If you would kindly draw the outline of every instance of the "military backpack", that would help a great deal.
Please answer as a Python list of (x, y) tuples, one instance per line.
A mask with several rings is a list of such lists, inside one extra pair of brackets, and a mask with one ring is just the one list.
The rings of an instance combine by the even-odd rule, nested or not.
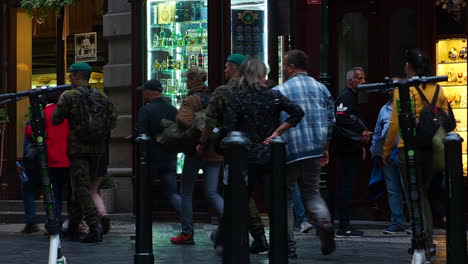
[(79, 97), (79, 113), (78, 121), (79, 119), (77, 130), (78, 135), (83, 142), (90, 143), (95, 143), (103, 141), (110, 134), (110, 130), (115, 127), (115, 116), (113, 112), (113, 106), (110, 100), (102, 93), (97, 89), (93, 87), (81, 87), (75, 88), (82, 93)]

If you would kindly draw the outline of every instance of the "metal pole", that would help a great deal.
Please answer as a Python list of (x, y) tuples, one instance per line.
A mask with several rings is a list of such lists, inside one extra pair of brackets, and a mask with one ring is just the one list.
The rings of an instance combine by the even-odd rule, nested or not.
[(468, 263), (467, 251), (466, 230), (466, 225), (465, 218), (460, 213), (464, 211), (464, 182), (462, 164), (462, 146), (463, 139), (457, 133), (449, 133), (443, 140), (445, 147), (445, 165), (446, 181), (448, 189), (447, 193), (448, 197), (447, 227), (446, 234), (447, 248), (446, 246), (447, 256), (447, 264)]
[(285, 157), (285, 151), (286, 141), (281, 137), (276, 137), (271, 141), (272, 147), (272, 153), (273, 173), (271, 181), (271, 201), (270, 224), (270, 251), (269, 258), (270, 264), (281, 264), (288, 263), (288, 248), (287, 219), (287, 205), (286, 182)]
[(136, 230), (134, 262), (136, 264), (153, 264), (154, 260), (152, 240), (152, 237), (151, 192), (150, 188), (151, 184), (149, 173), (150, 173), (148, 163), (150, 159), (148, 154), (150, 139), (146, 134), (141, 134), (135, 140), (138, 145), (138, 164), (139, 168), (136, 180), (137, 181), (136, 226)]
[(229, 133), (227, 137), (222, 140), (221, 145), (226, 151), (225, 159), (228, 167), (228, 184), (226, 188), (224, 201), (225, 205), (223, 221), (224, 222), (223, 233), (223, 250), (224, 248), (223, 261), (224, 264), (250, 264), (249, 253), (249, 248), (248, 244), (249, 240), (247, 224), (248, 214), (248, 194), (246, 182), (248, 178), (247, 171), (247, 146), (252, 143), (242, 132), (234, 131)]
[(319, 78), (320, 82), (324, 84), (329, 90), (331, 86), (331, 77), (328, 73), (328, 69), (329, 39), (329, 32), (328, 15), (329, 11), (328, 4), (328, 0), (323, 0), (321, 6), (321, 38), (320, 61), (320, 74)]

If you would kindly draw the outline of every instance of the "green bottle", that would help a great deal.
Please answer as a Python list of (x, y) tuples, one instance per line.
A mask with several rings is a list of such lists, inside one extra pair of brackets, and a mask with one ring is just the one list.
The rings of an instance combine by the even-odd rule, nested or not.
[(159, 45), (160, 44), (158, 35), (155, 33), (153, 35), (153, 44), (152, 42), (153, 48), (157, 48)]
[(203, 44), (203, 31), (204, 31), (202, 27), (198, 27), (200, 28), (197, 28), (197, 32), (196, 43), (194, 44)]
[(179, 33), (177, 36), (177, 45), (179, 46), (183, 46), (184, 44), (184, 39), (182, 33)]
[(184, 37), (184, 44), (187, 45), (191, 45), (191, 37), (188, 32), (189, 31), (186, 31), (186, 35)]
[(171, 35), (171, 39), (170, 46), (176, 46), (177, 44), (177, 36), (175, 32), (175, 29), (173, 29)]
[(187, 53), (186, 51), (183, 56), (182, 67), (183, 69), (187, 69), (190, 68), (190, 58)]
[(173, 56), (169, 55), (167, 58), (167, 68), (170, 69), (174, 69), (174, 61)]
[(166, 40), (165, 33), (163, 29), (161, 29), (161, 31), (159, 33), (160, 46), (163, 47), (166, 45)]

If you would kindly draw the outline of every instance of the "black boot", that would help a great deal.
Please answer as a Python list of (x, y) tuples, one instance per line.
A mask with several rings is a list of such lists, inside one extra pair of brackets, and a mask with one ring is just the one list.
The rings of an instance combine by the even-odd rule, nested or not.
[(251, 254), (257, 254), (263, 252), (268, 251), (269, 247), (267, 240), (265, 235), (264, 234), (256, 237), (255, 237), (249, 249)]
[(103, 235), (101, 227), (99, 224), (89, 225), (89, 233), (88, 233), (80, 238), (80, 242), (83, 243), (90, 243), (101, 242), (103, 239)]

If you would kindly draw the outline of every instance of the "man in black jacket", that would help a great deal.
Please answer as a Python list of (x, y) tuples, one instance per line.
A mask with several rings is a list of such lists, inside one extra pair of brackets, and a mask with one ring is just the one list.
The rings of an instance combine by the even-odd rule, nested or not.
[[(175, 121), (177, 109), (165, 100), (162, 96), (162, 85), (158, 80), (152, 79), (147, 81), (137, 89), (141, 91), (146, 104), (139, 109), (137, 116), (137, 121), (132, 136), (133, 140), (141, 134), (145, 134), (151, 138), (154, 138), (156, 134), (164, 130), (160, 125), (161, 119), (165, 119)], [(164, 189), (171, 204), (175, 209), (177, 214), (180, 215), (181, 203), (181, 198), (177, 190), (176, 178), (177, 155), (165, 152), (160, 144), (153, 140), (150, 143), (149, 151), (150, 167), (149, 171), (153, 173), (152, 177), (159, 177), (165, 185)]]
[(335, 103), (336, 111), (336, 123), (334, 135), (336, 150), (341, 161), (342, 171), (339, 192), (339, 228), (336, 232), (336, 237), (358, 237), (363, 236), (364, 232), (353, 229), (350, 225), (349, 209), (351, 197), (361, 161), (365, 159), (365, 150), (364, 145), (368, 143), (372, 134), (364, 124), (359, 117), (358, 100), (358, 85), (365, 83), (365, 73), (362, 67), (355, 67), (347, 72), (347, 86), (340, 94)]

